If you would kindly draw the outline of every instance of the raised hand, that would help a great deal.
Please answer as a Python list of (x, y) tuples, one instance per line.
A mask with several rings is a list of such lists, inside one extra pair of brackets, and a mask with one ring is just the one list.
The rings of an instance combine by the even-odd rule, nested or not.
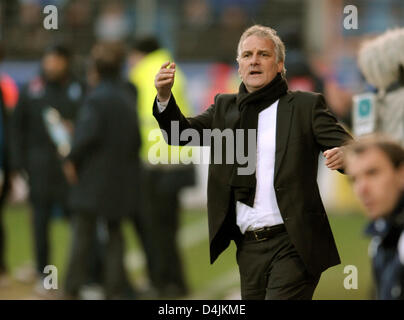
[(175, 63), (165, 62), (161, 67), (155, 78), (155, 86), (157, 90), (157, 97), (159, 101), (163, 102), (168, 101), (171, 95), (171, 90), (173, 86), (175, 77), (175, 70), (176, 66)]

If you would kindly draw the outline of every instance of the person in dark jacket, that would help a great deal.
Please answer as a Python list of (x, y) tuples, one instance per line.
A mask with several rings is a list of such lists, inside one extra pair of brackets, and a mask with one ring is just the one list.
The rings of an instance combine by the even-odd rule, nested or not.
[(359, 139), (347, 149), (347, 164), (346, 169), (352, 180), (354, 191), (366, 208), (366, 213), (371, 221), (365, 232), (372, 237), (369, 250), (372, 261), (374, 278), (376, 285), (376, 298), (383, 300), (404, 300), (404, 148), (390, 138), (378, 135), (370, 135)]
[(122, 219), (131, 215), (138, 201), (136, 189), (141, 187), (134, 182), (138, 181), (138, 154), (140, 146), (140, 138), (135, 107), (136, 102), (127, 84), (119, 79), (123, 60), (122, 50), (111, 44), (103, 43), (95, 46), (92, 51), (93, 79), (98, 83), (89, 95), (80, 111), (76, 125), (72, 148), (65, 164), (65, 173), (72, 186), (69, 202), (73, 216), (73, 238), (72, 247), (65, 285), (66, 296), (77, 297), (81, 285), (83, 285), (88, 271), (92, 239), (96, 231), (97, 222), (101, 221), (105, 227), (105, 248), (103, 266), (103, 285), (107, 299), (127, 298), (131, 293), (123, 262), (124, 254), (124, 243), (121, 228)]
[[(8, 283), (6, 262), (5, 261), (5, 238), (3, 222), (3, 210), (4, 204), (9, 188), (9, 174), (8, 147), (9, 149), (8, 140), (8, 131), (9, 117), (5, 107), (5, 103), (3, 98), (3, 94), (0, 87), (0, 287)], [(3, 54), (1, 44), (0, 45), (0, 63), (2, 60)]]
[(29, 82), (27, 86), (23, 89), (16, 107), (12, 115), (11, 132), (11, 164), (13, 172), (27, 176), (30, 190), (30, 200), (33, 211), (33, 227), (35, 252), (36, 270), (39, 277), (43, 277), (44, 267), (49, 264), (49, 244), (48, 235), (50, 218), (54, 212), (62, 211), (67, 215), (66, 197), (68, 190), (68, 186), (62, 170), (62, 158), (69, 145), (63, 144), (64, 148), (61, 147), (49, 125), (49, 115), (56, 115), (67, 138), (71, 131), (84, 95), (84, 86), (71, 75), (71, 53), (64, 45), (57, 44), (48, 48), (43, 57), (41, 64), (41, 75)]

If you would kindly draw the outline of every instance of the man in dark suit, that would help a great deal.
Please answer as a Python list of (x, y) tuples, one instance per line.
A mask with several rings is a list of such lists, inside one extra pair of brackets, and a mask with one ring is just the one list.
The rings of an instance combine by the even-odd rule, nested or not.
[(73, 235), (72, 248), (65, 286), (66, 296), (77, 297), (80, 287), (84, 284), (89, 271), (89, 258), (95, 233), (100, 222), (104, 229), (105, 256), (103, 262), (103, 283), (107, 299), (128, 298), (133, 296), (124, 267), (124, 241), (121, 228), (121, 222), (124, 217), (128, 217), (135, 208), (138, 202), (139, 189), (134, 188), (134, 182), (139, 181), (138, 172), (138, 154), (140, 146), (140, 136), (136, 113), (134, 106), (135, 100), (128, 83), (124, 82), (119, 78), (123, 60), (123, 51), (112, 44), (97, 44), (92, 51), (93, 71), (91, 77), (97, 84), (86, 100), (78, 116), (72, 148), (64, 167), (66, 175), (72, 186), (69, 202), (72, 211)]
[[(324, 98), (320, 94), (288, 91), (284, 70), (285, 50), (284, 45), (273, 29), (257, 25), (246, 30), (240, 38), (238, 49), (239, 74), (242, 80), (238, 94), (216, 96), (214, 104), (200, 115), (192, 118), (184, 118), (171, 93), (175, 72), (175, 64), (165, 63), (154, 80), (158, 95), (153, 107), (153, 112), (161, 128), (167, 132), (168, 142), (174, 143), (171, 121), (177, 121), (180, 133), (187, 129), (195, 130), (202, 136), (204, 130), (217, 129), (243, 132), (245, 142), (248, 130), (253, 130), (255, 147), (248, 155), (249, 162), (256, 166), (254, 171), (246, 174), (240, 169), (247, 169), (239, 163), (210, 163), (208, 179), (208, 206), (210, 253), (212, 264), (233, 239), (237, 245), (237, 260), (240, 272), (242, 299), (311, 299), (322, 271), (341, 262), (316, 182), (319, 152), (323, 151), (327, 166), (332, 170), (344, 168), (342, 145), (351, 140), (350, 135), (338, 124), (336, 119), (327, 109)], [(211, 162), (215, 159), (215, 153), (222, 151), (222, 155), (227, 155), (231, 150), (222, 142), (222, 149), (211, 148)], [(235, 144), (236, 152), (243, 144)], [(246, 144), (250, 152), (251, 140)], [(179, 144), (186, 144), (190, 141), (185, 141)], [(211, 134), (211, 145), (214, 138)]]

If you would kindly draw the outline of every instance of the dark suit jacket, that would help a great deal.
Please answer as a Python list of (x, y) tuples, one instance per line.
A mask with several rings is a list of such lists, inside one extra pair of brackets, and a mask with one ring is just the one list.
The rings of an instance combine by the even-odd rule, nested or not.
[(2, 157), (1, 162), (2, 160), (3, 180), (3, 184), (2, 189), (0, 195), (0, 210), (3, 203), (7, 195), (9, 188), (9, 156), (9, 116), (7, 112), (3, 97), (3, 93), (0, 87), (0, 110), (2, 118), (2, 121), (0, 129), (1, 131), (3, 141), (2, 142), (3, 144), (0, 156)]
[[(352, 138), (327, 109), (323, 95), (306, 92), (289, 92), (279, 100), (277, 115), (276, 142), (274, 184), (278, 205), (288, 233), (292, 242), (299, 253), (309, 272), (316, 275), (331, 266), (341, 263), (339, 257), (329, 223), (321, 200), (317, 183), (318, 156), (320, 151), (340, 146)], [(241, 235), (236, 223), (233, 194), (230, 184), (232, 165), (226, 164), (210, 164), (208, 178), (208, 210), (211, 264), (213, 263), (222, 251), (227, 248), (231, 239), (238, 241)], [(213, 105), (200, 115), (193, 118), (185, 118), (176, 104), (174, 97), (170, 98), (167, 108), (160, 114), (155, 101), (153, 112), (161, 127), (170, 135), (170, 122), (178, 119), (180, 131), (193, 127), (200, 132), (204, 129), (235, 129), (240, 115), (236, 103), (236, 95), (217, 95)], [(227, 146), (223, 143), (223, 152)], [(211, 147), (211, 159), (214, 151)]]
[(61, 166), (62, 162), (55, 145), (52, 141), (45, 126), (43, 118), (43, 110), (50, 106), (58, 110), (62, 118), (74, 122), (84, 95), (84, 87), (80, 82), (70, 79), (64, 83), (49, 83), (41, 78), (35, 78), (21, 92), (18, 103), (13, 112), (11, 122), (11, 137), (12, 141), (10, 147), (11, 169), (16, 170), (25, 170), (29, 175), (30, 198), (37, 203), (42, 202), (56, 201), (65, 204), (68, 187)]
[(110, 219), (119, 219), (128, 215), (136, 208), (139, 191), (139, 160), (138, 156), (140, 144), (140, 137), (136, 111), (136, 98), (129, 88), (129, 84), (122, 83), (117, 79), (110, 79), (102, 82), (93, 90), (86, 100), (78, 115), (72, 149), (68, 157), (76, 166), (79, 180), (78, 184), (72, 187), (69, 202), (72, 210), (80, 213), (97, 215)]

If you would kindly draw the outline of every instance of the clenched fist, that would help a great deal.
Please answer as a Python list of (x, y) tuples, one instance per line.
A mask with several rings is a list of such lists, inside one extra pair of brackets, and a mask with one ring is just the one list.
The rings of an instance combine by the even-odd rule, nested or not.
[(343, 169), (345, 165), (344, 158), (344, 147), (335, 147), (335, 148), (327, 150), (323, 153), (323, 154), (326, 159), (325, 164), (328, 168), (332, 170)]
[(166, 101), (170, 98), (171, 94), (171, 90), (173, 86), (174, 82), (175, 74), (175, 67), (176, 67), (175, 63), (165, 62), (161, 67), (155, 78), (155, 86), (157, 90), (157, 97), (160, 102)]

